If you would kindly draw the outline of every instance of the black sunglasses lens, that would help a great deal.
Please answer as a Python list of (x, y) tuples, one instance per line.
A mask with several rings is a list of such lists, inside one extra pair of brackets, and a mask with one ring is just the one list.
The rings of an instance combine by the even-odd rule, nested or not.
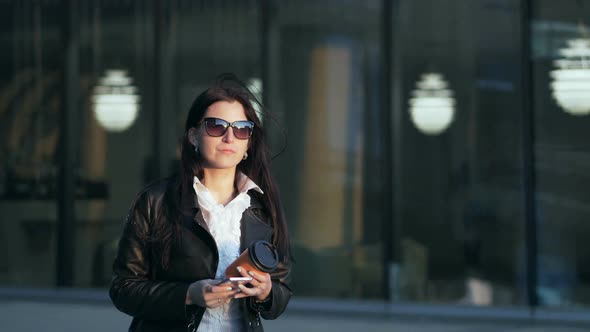
[(251, 122), (245, 121), (238, 121), (232, 126), (235, 137), (239, 139), (246, 139), (250, 137), (252, 133), (253, 128), (253, 124)]
[(216, 137), (222, 136), (225, 132), (229, 124), (223, 120), (219, 119), (207, 119), (205, 122), (205, 126), (207, 134), (211, 136)]

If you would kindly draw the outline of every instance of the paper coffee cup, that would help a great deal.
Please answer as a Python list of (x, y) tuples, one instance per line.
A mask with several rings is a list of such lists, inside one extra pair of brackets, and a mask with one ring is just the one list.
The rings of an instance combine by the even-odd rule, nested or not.
[(236, 260), (229, 265), (225, 271), (226, 277), (232, 277), (241, 276), (241, 274), (236, 270), (239, 265), (247, 271), (256, 271), (260, 273), (269, 273), (275, 270), (279, 262), (278, 253), (275, 247), (267, 241), (261, 240), (253, 243), (247, 248), (242, 253)]

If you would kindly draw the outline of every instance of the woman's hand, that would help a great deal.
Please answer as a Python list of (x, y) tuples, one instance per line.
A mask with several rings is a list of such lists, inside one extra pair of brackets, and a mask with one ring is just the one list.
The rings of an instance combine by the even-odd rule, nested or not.
[(225, 303), (229, 303), (240, 290), (236, 289), (230, 285), (226, 284), (218, 285), (222, 280), (207, 279), (194, 282), (190, 285), (187, 294), (186, 304), (196, 304), (203, 307), (212, 308), (218, 307)]
[(242, 284), (238, 285), (240, 291), (233, 297), (236, 298), (251, 297), (255, 297), (257, 301), (263, 301), (267, 300), (269, 296), (272, 289), (272, 283), (271, 279), (270, 274), (266, 273), (261, 273), (253, 271), (246, 271), (244, 268), (238, 267), (238, 272), (243, 276), (247, 277), (251, 277), (254, 279), (249, 283), (254, 287), (248, 287)]

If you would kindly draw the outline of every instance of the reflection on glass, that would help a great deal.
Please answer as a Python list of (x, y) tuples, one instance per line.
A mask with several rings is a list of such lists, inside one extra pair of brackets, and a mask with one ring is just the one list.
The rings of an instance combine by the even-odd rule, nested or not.
[(416, 82), (417, 89), (412, 92), (412, 97), (409, 102), (410, 106), (410, 113), (413, 122), (419, 130), (425, 134), (432, 135), (436, 135), (445, 131), (449, 126), (453, 120), (455, 111), (455, 102), (452, 91), (448, 89), (448, 85), (441, 74), (437, 73), (427, 73), (422, 75), (420, 81)]
[[(580, 30), (578, 25), (590, 16), (590, 8), (581, 1), (563, 1), (558, 7), (552, 0), (535, 0), (534, 22), (544, 22), (533, 36), (532, 44), (548, 46), (539, 49), (533, 54), (534, 118), (535, 143), (534, 147), (535, 165), (535, 195), (538, 250), (538, 257), (536, 294), (540, 306), (561, 308), (586, 307), (590, 304), (590, 269), (587, 263), (590, 258), (590, 247), (587, 240), (590, 235), (589, 221), (590, 217), (590, 178), (587, 173), (590, 166), (590, 146), (587, 141), (590, 116), (582, 116), (590, 113), (590, 39), (586, 32)], [(558, 107), (567, 113), (558, 112)]]
[[(397, 170), (393, 187), (398, 203), (395, 257), (400, 266), (392, 278), (401, 301), (482, 306), (517, 305), (526, 303), (521, 290), (525, 289), (524, 252), (522, 189), (521, 122), (520, 105), (522, 96), (516, 87), (521, 78), (518, 70), (520, 53), (518, 1), (506, 1), (503, 10), (471, 1), (443, 1), (400, 1), (400, 11), (404, 13), (399, 29), (413, 34), (400, 33), (400, 69), (394, 72), (394, 83), (401, 74), (402, 94), (411, 95), (410, 112), (403, 109), (396, 136), (399, 148), (394, 160)], [(424, 73), (424, 66), (436, 63), (437, 72)], [(455, 102), (460, 100), (461, 112), (456, 110)], [(453, 81), (452, 92), (447, 83)], [(498, 25), (498, 21), (511, 23)]]
[[(262, 102), (263, 98), (263, 84), (262, 79), (261, 79), (257, 77), (252, 77), (252, 78), (247, 79), (246, 84), (248, 88), (259, 102)], [(264, 114), (261, 109), (259, 104), (258, 103), (254, 103), (253, 107), (255, 110), (261, 122), (265, 121), (264, 120)]]
[(360, 138), (358, 114), (359, 110), (347, 97), (357, 84), (352, 80), (354, 72), (352, 47), (344, 45), (328, 45), (315, 46), (310, 52), (309, 78), (308, 85), (309, 93), (305, 127), (304, 147), (301, 172), (302, 177), (299, 201), (300, 218), (294, 228), (298, 245), (306, 249), (307, 253), (329, 268), (330, 273), (324, 273), (322, 268), (315, 270), (314, 282), (316, 289), (310, 284), (303, 284), (304, 292), (335, 296), (352, 296), (360, 284), (356, 261), (349, 256), (355, 245), (360, 240), (362, 224), (361, 218), (363, 181), (361, 177), (363, 153)]
[(568, 113), (575, 115), (586, 115), (590, 113), (590, 39), (572, 39), (567, 42), (568, 47), (561, 49), (559, 52), (564, 58), (555, 61), (555, 65), (558, 69), (552, 71), (551, 76), (554, 80), (551, 84), (553, 91), (553, 96), (559, 105)]
[(100, 83), (94, 88), (93, 103), (94, 113), (98, 121), (102, 127), (109, 131), (116, 132), (120, 132), (129, 128), (136, 119), (139, 108), (139, 97), (136, 92), (137, 89), (132, 85), (132, 80), (124, 70), (113, 70), (106, 70), (105, 76), (100, 79)]

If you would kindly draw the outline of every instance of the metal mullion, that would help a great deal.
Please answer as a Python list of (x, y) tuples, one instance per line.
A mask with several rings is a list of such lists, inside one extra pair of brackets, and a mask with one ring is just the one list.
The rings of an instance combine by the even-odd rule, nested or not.
[(79, 5), (77, 0), (65, 0), (63, 3), (65, 16), (62, 35), (64, 48), (64, 52), (62, 92), (62, 108), (60, 113), (61, 121), (59, 148), (59, 170), (57, 202), (58, 206), (56, 268), (56, 285), (60, 287), (72, 286), (74, 279), (75, 201), (76, 164), (77, 140), (76, 130), (80, 103), (79, 78), (79, 17), (78, 13)]
[(532, 87), (533, 85), (531, 40), (532, 36), (530, 31), (532, 27), (532, 0), (522, 0), (521, 7), (521, 39), (522, 47), (521, 58), (522, 74), (521, 85), (523, 97), (522, 102), (523, 115), (522, 120), (522, 142), (523, 164), (523, 181), (525, 226), (527, 298), (530, 309), (533, 313), (538, 304), (538, 297), (536, 292), (538, 281), (538, 250), (536, 217), (535, 213), (536, 209), (535, 196), (536, 177), (534, 155), (535, 132), (534, 127), (534, 95)]
[(400, 221), (395, 217), (398, 207), (396, 203), (397, 196), (393, 189), (397, 169), (394, 157), (397, 152), (395, 148), (396, 143), (392, 134), (396, 127), (396, 117), (394, 113), (398, 111), (397, 104), (399, 86), (392, 84), (393, 78), (393, 69), (399, 61), (399, 40), (394, 39), (395, 24), (400, 20), (394, 20), (394, 8), (396, 14), (399, 7), (399, 1), (382, 0), (382, 8), (381, 52), (382, 56), (383, 74), (381, 81), (382, 88), (381, 99), (383, 104), (382, 109), (382, 133), (385, 144), (383, 155), (383, 203), (384, 208), (382, 229), (383, 255), (383, 282), (386, 290), (385, 301), (394, 301), (394, 287), (392, 283), (394, 279), (394, 266), (397, 261), (396, 238), (397, 234), (395, 224)]

